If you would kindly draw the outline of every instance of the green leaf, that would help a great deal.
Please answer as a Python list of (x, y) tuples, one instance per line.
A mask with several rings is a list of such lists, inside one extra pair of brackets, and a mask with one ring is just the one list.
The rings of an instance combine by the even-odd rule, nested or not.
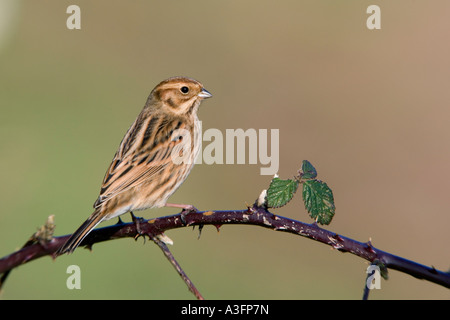
[(314, 166), (307, 160), (303, 160), (302, 165), (302, 169), (301, 178), (306, 179), (315, 179), (317, 176), (317, 172)]
[(380, 270), (380, 275), (381, 275), (383, 279), (388, 280), (389, 276), (388, 274), (388, 270), (385, 264), (378, 259), (375, 259), (372, 264), (378, 266)]
[(267, 203), (268, 207), (275, 208), (281, 207), (285, 205), (292, 199), (293, 195), (297, 190), (299, 183), (297, 180), (284, 180), (277, 178), (272, 179), (271, 183), (267, 192)]
[(331, 221), (335, 213), (334, 197), (331, 189), (324, 182), (317, 180), (308, 180), (303, 182), (303, 190), (302, 194), (306, 210), (309, 212), (311, 217), (321, 224), (328, 225)]

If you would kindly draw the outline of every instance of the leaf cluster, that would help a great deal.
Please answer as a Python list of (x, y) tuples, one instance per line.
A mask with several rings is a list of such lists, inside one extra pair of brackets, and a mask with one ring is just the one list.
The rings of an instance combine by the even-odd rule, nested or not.
[(317, 172), (314, 166), (309, 161), (305, 160), (302, 163), (302, 167), (297, 176), (292, 179), (280, 179), (277, 175), (273, 178), (267, 191), (266, 202), (267, 206), (271, 208), (278, 208), (287, 204), (293, 197), (299, 186), (302, 185), (302, 195), (305, 208), (312, 218), (319, 224), (328, 225), (331, 221), (335, 213), (335, 208), (334, 199), (332, 191), (325, 182), (317, 179)]

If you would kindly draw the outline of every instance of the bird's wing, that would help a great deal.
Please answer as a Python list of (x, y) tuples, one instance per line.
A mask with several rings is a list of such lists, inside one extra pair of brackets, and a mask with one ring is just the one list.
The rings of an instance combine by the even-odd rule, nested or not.
[(183, 141), (173, 133), (178, 129), (185, 129), (187, 124), (180, 121), (167, 119), (167, 117), (155, 115), (144, 117), (141, 113), (125, 135), (117, 152), (107, 171), (101, 187), (100, 195), (94, 205), (96, 207), (100, 206), (103, 202), (109, 200), (120, 193), (124, 192), (143, 183), (159, 177), (159, 173), (168, 166), (173, 165), (172, 155), (173, 149)]

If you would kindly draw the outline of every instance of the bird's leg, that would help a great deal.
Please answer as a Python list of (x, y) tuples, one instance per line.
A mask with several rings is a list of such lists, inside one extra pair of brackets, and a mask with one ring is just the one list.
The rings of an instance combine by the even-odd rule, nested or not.
[(181, 216), (181, 220), (185, 226), (187, 224), (185, 218), (185, 216), (189, 213), (194, 212), (192, 213), (198, 212), (198, 209), (193, 206), (194, 205), (178, 204), (166, 203), (165, 206), (168, 207), (180, 208), (182, 209)]
[(165, 206), (168, 207), (181, 208), (184, 210), (182, 211), (193, 212), (198, 212), (198, 210), (192, 205), (180, 204), (166, 203)]
[[(145, 234), (140, 227), (142, 222), (145, 221), (142, 217), (137, 217), (130, 211), (131, 216), (132, 220), (135, 225), (137, 233), (135, 240), (139, 238), (139, 236), (145, 235)], [(144, 238), (145, 240), (145, 237)]]

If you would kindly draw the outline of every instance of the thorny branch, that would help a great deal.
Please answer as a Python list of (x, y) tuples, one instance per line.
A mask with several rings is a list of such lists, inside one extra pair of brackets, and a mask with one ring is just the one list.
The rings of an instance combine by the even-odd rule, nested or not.
[[(437, 270), (433, 266), (429, 267), (375, 248), (370, 242), (363, 243), (322, 228), (315, 223), (309, 224), (273, 214), (263, 206), (258, 206), (256, 203), (244, 210), (218, 211), (188, 212), (147, 220), (141, 220), (140, 224), (130, 223), (122, 223), (93, 230), (82, 242), (81, 246), (91, 247), (96, 243), (126, 237), (136, 237), (136, 235), (146, 235), (158, 245), (186, 283), (190, 291), (194, 293), (199, 300), (203, 298), (182, 270), (166, 246), (164, 232), (168, 230), (190, 226), (197, 226), (212, 225), (219, 229), (223, 224), (243, 224), (254, 225), (278, 231), (286, 232), (308, 238), (329, 245), (341, 252), (348, 252), (364, 259), (372, 263), (382, 264), (385, 268), (399, 271), (408, 274), (417, 278), (426, 280), (450, 289), (450, 273)], [(53, 257), (58, 248), (68, 239), (70, 235), (54, 237), (45, 241), (36, 241), (11, 254), (0, 259), (0, 274), (4, 274), (16, 267), (43, 256), (49, 255)]]
[(203, 296), (200, 293), (196, 288), (192, 282), (184, 272), (168, 248), (165, 242), (161, 240), (161, 238), (157, 236), (157, 237), (152, 238), (152, 239), (161, 249), (166, 257), (169, 261), (174, 267), (178, 273), (182, 278), (185, 282), (191, 292), (195, 295), (198, 300), (204, 300)]

